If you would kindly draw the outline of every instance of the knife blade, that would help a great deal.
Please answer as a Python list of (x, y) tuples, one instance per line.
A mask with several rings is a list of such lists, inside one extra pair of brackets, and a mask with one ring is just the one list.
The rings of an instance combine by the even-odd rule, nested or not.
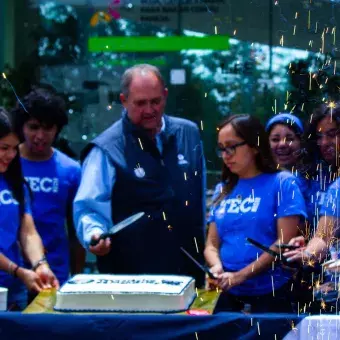
[(209, 278), (216, 280), (218, 279), (209, 271), (208, 267), (205, 266), (201, 264), (189, 253), (182, 247), (180, 249), (194, 262), (197, 266), (209, 276)]
[(293, 267), (298, 266), (298, 264), (290, 262), (288, 262), (286, 258), (281, 255), (280, 254), (280, 253), (274, 251), (268, 247), (267, 247), (256, 241), (250, 238), (246, 238), (248, 242), (255, 246), (256, 247), (266, 252), (272, 256), (275, 257), (278, 262), (286, 266)]
[(104, 239), (112, 237), (112, 236), (120, 231), (125, 228), (132, 225), (135, 222), (145, 215), (145, 213), (144, 212), (140, 212), (138, 213), (133, 215), (127, 218), (115, 225), (109, 229), (109, 232), (101, 234), (99, 238), (100, 239), (91, 239), (90, 245), (93, 246), (97, 245), (101, 239)]

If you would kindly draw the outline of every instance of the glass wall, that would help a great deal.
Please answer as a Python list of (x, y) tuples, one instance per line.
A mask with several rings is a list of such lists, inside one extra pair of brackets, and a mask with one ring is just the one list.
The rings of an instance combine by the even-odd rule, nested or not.
[(339, 58), (337, 24), (340, 19), (340, 1), (312, 0), (301, 1), (247, 0), (78, 0), (43, 1), (39, 0), (1, 0), (1, 22), (0, 65), (7, 78), (2, 81), (0, 91), (0, 104), (9, 107), (15, 103), (15, 96), (9, 80), (19, 96), (24, 95), (32, 84), (39, 83), (56, 88), (67, 100), (69, 107), (70, 125), (62, 132), (77, 155), (85, 144), (120, 117), (119, 86), (121, 76), (126, 67), (139, 63), (149, 63), (159, 66), (166, 80), (169, 90), (167, 112), (196, 121), (202, 131), (210, 178), (209, 185), (213, 184), (221, 164), (215, 156), (216, 124), (230, 113), (252, 113), (264, 121), (274, 114), (284, 110), (291, 111), (304, 118), (308, 117), (312, 109), (319, 100), (338, 99), (340, 86), (337, 62)]

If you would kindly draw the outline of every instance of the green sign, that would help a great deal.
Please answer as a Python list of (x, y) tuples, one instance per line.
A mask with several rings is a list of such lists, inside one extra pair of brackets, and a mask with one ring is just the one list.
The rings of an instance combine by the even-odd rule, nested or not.
[(183, 50), (195, 49), (198, 50), (211, 50), (224, 51), (229, 49), (229, 36), (214, 35), (214, 36), (195, 37), (181, 36), (156, 37), (146, 36), (122, 37), (91, 37), (88, 41), (88, 48), (89, 52), (97, 53), (104, 52), (177, 52)]

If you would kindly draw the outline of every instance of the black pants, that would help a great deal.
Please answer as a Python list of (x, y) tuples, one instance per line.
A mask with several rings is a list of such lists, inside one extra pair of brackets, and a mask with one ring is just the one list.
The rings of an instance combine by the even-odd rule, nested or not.
[(227, 292), (221, 293), (220, 297), (214, 310), (214, 314), (221, 312), (240, 312), (245, 311), (245, 305), (250, 305), (246, 310), (251, 313), (292, 313), (293, 311), (291, 303), (289, 296), (289, 284), (287, 284), (275, 291), (275, 296), (273, 296), (273, 293), (263, 295), (255, 296), (239, 296), (233, 295)]

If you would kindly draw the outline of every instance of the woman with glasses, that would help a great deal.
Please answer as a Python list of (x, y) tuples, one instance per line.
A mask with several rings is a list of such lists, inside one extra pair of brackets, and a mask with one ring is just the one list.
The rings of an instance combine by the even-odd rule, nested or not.
[(246, 238), (251, 238), (272, 249), (279, 252), (278, 243), (285, 243), (298, 234), (298, 226), (302, 218), (306, 217), (305, 203), (294, 176), (287, 172), (278, 171), (271, 153), (267, 135), (263, 126), (255, 117), (245, 114), (231, 116), (218, 127), (218, 144), (219, 152), (223, 160), (222, 175), (222, 182), (217, 186), (220, 193), (215, 200), (211, 213), (211, 221), (204, 255), (211, 271), (217, 279), (214, 283), (224, 291), (221, 296), (216, 311), (242, 311), (246, 305), (248, 310), (250, 304), (252, 312), (292, 312), (290, 301), (287, 298), (287, 288), (291, 275), (291, 271), (285, 271), (275, 260), (272, 256), (258, 249), (248, 242)]

